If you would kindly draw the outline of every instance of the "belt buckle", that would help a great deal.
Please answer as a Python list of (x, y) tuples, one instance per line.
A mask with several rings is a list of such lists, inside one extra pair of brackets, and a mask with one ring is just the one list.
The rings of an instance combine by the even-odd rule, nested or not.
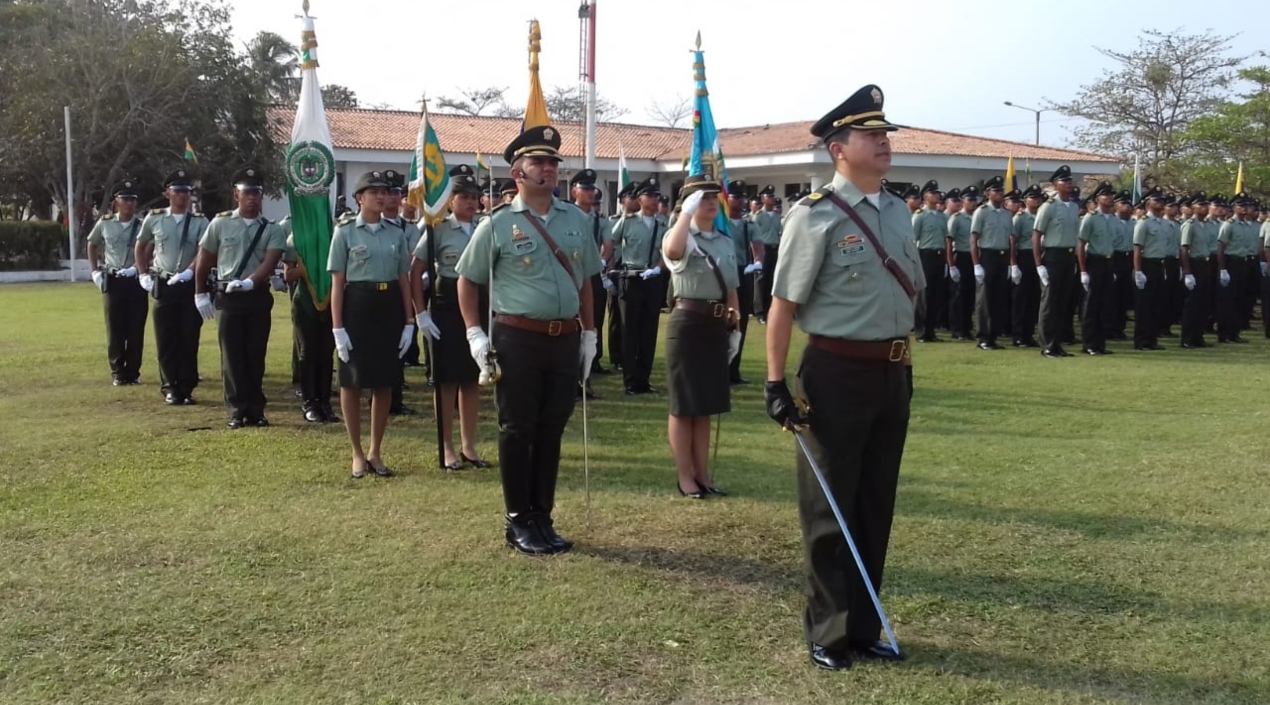
[(376, 286), (376, 291), (388, 291), (388, 284), (385, 282), (379, 282)]
[(894, 363), (897, 362), (901, 362), (904, 358), (907, 341), (903, 339), (891, 341), (891, 347), (888, 356), (888, 362)]
[(559, 336), (562, 330), (562, 321), (558, 320), (553, 320), (548, 322), (547, 335), (552, 337)]
[(724, 305), (720, 303), (713, 304), (712, 313), (713, 317), (719, 318), (723, 317), (726, 310)]

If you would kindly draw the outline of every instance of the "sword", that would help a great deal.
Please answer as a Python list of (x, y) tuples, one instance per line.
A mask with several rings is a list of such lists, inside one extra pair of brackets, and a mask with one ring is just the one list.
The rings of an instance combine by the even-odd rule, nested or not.
[(890, 623), (869, 577), (855, 543), (849, 531), (845, 520), (835, 500), (825, 477), (815, 460), (807, 443), (802, 434), (802, 429), (795, 429), (793, 432), (801, 451), (815, 475), (838, 523), (876, 611), (881, 621), (891, 649), (897, 656), (901, 654)]
[(589, 440), (588, 425), (587, 402), (587, 395), (584, 382), (582, 398), (582, 426), (583, 436), (584, 474), (585, 505), (587, 526), (589, 531), (591, 522), (591, 496), (589, 476)]

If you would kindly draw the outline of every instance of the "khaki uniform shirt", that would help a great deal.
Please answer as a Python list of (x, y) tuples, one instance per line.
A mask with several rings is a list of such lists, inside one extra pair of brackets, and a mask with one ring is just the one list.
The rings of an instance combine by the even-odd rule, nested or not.
[(141, 228), (138, 238), (139, 243), (154, 243), (152, 266), (161, 276), (166, 277), (188, 269), (193, 265), (199, 242), (210, 222), (202, 214), (187, 212), (181, 221), (171, 214), (170, 209), (155, 209), (147, 216)]
[[(473, 223), (468, 230), (451, 214), (433, 228), (433, 234), (436, 240), (435, 247), (437, 261), (435, 267), (438, 276), (457, 279), (459, 275), (455, 268), (460, 258), (470, 241), (477, 225)], [(413, 252), (414, 257), (428, 265), (428, 234), (424, 232)]]
[(118, 220), (114, 214), (106, 214), (95, 224), (88, 237), (88, 242), (101, 250), (105, 269), (125, 269), (135, 264), (134, 249), (137, 237), (142, 225), (141, 221), (136, 218), (125, 223)]
[(1078, 239), (1086, 243), (1086, 255), (1110, 257), (1113, 253), (1117, 227), (1115, 221), (1119, 220), (1114, 213), (1106, 214), (1099, 211), (1095, 211), (1084, 216), (1081, 220)]
[[(663, 238), (668, 228), (667, 220), (659, 215), (653, 216), (653, 229), (649, 228), (641, 214), (637, 212), (623, 217), (613, 225), (611, 236), (615, 245), (616, 256), (625, 270), (643, 270), (657, 266)], [(587, 223), (586, 234), (590, 236), (590, 224)]]
[(757, 226), (743, 218), (731, 220), (730, 238), (734, 246), (736, 261), (739, 267), (746, 267), (753, 259), (752, 245), (757, 241)]
[(713, 258), (725, 285), (729, 289), (736, 289), (739, 284), (736, 251), (729, 238), (720, 234), (713, 238), (703, 237), (696, 225), (689, 223), (689, 230), (700, 251), (693, 250), (690, 240), (686, 246), (684, 256), (676, 261), (665, 257), (671, 276), (672, 287), (677, 298), (727, 301), (727, 291), (721, 292), (717, 277), (705, 257), (706, 253)]
[[(284, 250), (286, 246), (286, 234), (282, 227), (260, 216), (251, 221), (244, 221), (237, 210), (218, 214), (209, 224), (199, 242), (199, 247), (217, 256), (216, 268), (218, 281), (227, 282), (248, 277), (262, 264), (270, 250)], [(262, 223), (265, 227), (260, 238), (248, 257), (240, 274), (237, 270)]]
[(1016, 252), (1027, 254), (1032, 251), (1032, 235), (1035, 223), (1036, 215), (1022, 208), (1013, 218), (1011, 235), (1015, 238)]
[(945, 251), (945, 239), (949, 231), (948, 226), (948, 216), (944, 211), (924, 208), (913, 216), (913, 224), (914, 236), (920, 249), (927, 249)]
[(1133, 242), (1135, 246), (1142, 246), (1142, 258), (1153, 259), (1161, 259), (1168, 256), (1176, 256), (1176, 253), (1170, 254), (1171, 235), (1163, 218), (1149, 214), (1137, 221), (1134, 230)]
[(1009, 246), (1009, 239), (1013, 225), (1010, 213), (1002, 207), (998, 208), (987, 203), (978, 207), (973, 216), (971, 224), (971, 232), (979, 234), (979, 247), (983, 249), (998, 250), (1006, 250)]
[(1206, 220), (1202, 221), (1190, 218), (1181, 227), (1181, 244), (1189, 249), (1189, 256), (1193, 259), (1208, 258), (1216, 254), (1216, 224)]
[(781, 215), (774, 211), (761, 210), (751, 215), (751, 220), (758, 228), (758, 235), (757, 240), (764, 245), (774, 247), (778, 246), (781, 240), (784, 226)]
[(960, 211), (948, 219), (947, 237), (953, 239), (953, 248), (955, 252), (970, 252), (971, 227), (973, 218), (964, 211)]
[(337, 225), (331, 241), (327, 269), (333, 273), (344, 273), (347, 282), (394, 282), (401, 275), (410, 273), (409, 250), (406, 231), (392, 222), (381, 220), (377, 229), (367, 224), (360, 214), (355, 217), (345, 216)]
[(1042, 246), (1046, 248), (1075, 248), (1078, 237), (1079, 224), (1077, 204), (1069, 201), (1063, 201), (1056, 196), (1040, 206), (1033, 228), (1043, 234)]

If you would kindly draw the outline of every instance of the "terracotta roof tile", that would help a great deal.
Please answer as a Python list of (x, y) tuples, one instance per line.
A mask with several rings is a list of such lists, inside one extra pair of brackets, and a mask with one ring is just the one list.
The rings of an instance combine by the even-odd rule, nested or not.
[[(893, 150), (898, 154), (950, 155), (995, 158), (1031, 159), (1049, 161), (1116, 161), (1097, 154), (917, 128), (905, 128), (893, 136)], [(348, 149), (406, 151), (414, 149), (420, 114), (414, 112), (359, 109), (327, 109), (327, 117), (334, 147)], [(607, 123), (597, 125), (597, 157), (618, 158), (620, 145), (628, 159), (679, 161), (688, 155), (691, 134), (689, 129)], [(500, 161), (503, 149), (521, 129), (517, 119), (432, 113), (429, 117), (443, 148), (449, 153), (481, 153)], [(727, 156), (744, 156), (807, 151), (818, 146), (809, 132), (812, 121), (720, 129), (720, 143)], [(562, 153), (568, 156), (583, 157), (583, 126), (579, 123), (556, 123), (562, 137)], [(269, 112), (277, 134), (285, 140), (294, 119), (295, 109), (275, 108)]]

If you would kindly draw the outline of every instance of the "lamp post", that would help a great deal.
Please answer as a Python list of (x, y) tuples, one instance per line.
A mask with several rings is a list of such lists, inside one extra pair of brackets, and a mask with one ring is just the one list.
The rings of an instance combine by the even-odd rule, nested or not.
[(1035, 114), (1035, 143), (1038, 147), (1040, 144), (1040, 117), (1042, 113), (1051, 109), (1036, 109), (1030, 108), (1016, 104), (1010, 101), (1004, 101), (1004, 105), (1021, 109), (1031, 112)]

